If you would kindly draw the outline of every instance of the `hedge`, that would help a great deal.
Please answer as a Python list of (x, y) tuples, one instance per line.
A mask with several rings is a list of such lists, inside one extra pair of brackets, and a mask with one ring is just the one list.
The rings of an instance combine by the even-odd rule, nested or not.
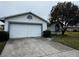
[(9, 33), (4, 31), (0, 31), (0, 41), (7, 41), (9, 38)]
[(45, 37), (51, 37), (51, 31), (47, 30), (46, 30), (44, 32), (43, 30), (42, 36)]

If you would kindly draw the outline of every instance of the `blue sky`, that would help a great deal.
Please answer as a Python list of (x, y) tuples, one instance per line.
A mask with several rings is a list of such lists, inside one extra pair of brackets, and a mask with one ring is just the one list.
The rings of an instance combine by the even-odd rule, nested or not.
[[(3, 1), (5, 2), (1, 1), (0, 2), (0, 17), (8, 16), (17, 14), (31, 11), (32, 12), (43, 18), (47, 20), (49, 14), (52, 7), (53, 6), (57, 4), (59, 2), (57, 1)], [(79, 5), (79, 1), (73, 1), (72, 3)]]

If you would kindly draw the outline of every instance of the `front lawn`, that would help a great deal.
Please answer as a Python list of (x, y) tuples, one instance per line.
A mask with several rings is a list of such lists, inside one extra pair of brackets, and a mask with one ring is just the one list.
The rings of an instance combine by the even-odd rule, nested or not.
[(79, 50), (79, 32), (66, 32), (65, 35), (61, 35), (57, 36), (56, 37), (55, 41), (58, 42), (59, 42), (66, 45)]
[(7, 42), (0, 42), (0, 55), (2, 51), (6, 43)]

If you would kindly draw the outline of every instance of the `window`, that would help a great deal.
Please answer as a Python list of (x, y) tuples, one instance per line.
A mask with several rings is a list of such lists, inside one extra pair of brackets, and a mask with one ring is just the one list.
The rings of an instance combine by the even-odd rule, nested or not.
[(32, 17), (33, 16), (29, 15), (28, 14), (27, 19), (32, 19)]

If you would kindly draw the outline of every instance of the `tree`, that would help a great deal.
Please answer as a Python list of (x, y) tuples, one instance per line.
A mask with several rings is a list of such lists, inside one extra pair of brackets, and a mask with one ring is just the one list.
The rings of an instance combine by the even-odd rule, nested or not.
[(51, 24), (54, 22), (59, 22), (61, 24), (62, 28), (61, 31), (62, 29), (62, 35), (63, 35), (69, 25), (74, 25), (78, 23), (79, 19), (79, 10), (78, 6), (73, 4), (74, 3), (68, 2), (59, 3), (61, 2), (57, 3), (57, 5), (53, 7), (52, 8), (51, 13), (50, 11), (50, 16), (49, 20)]

